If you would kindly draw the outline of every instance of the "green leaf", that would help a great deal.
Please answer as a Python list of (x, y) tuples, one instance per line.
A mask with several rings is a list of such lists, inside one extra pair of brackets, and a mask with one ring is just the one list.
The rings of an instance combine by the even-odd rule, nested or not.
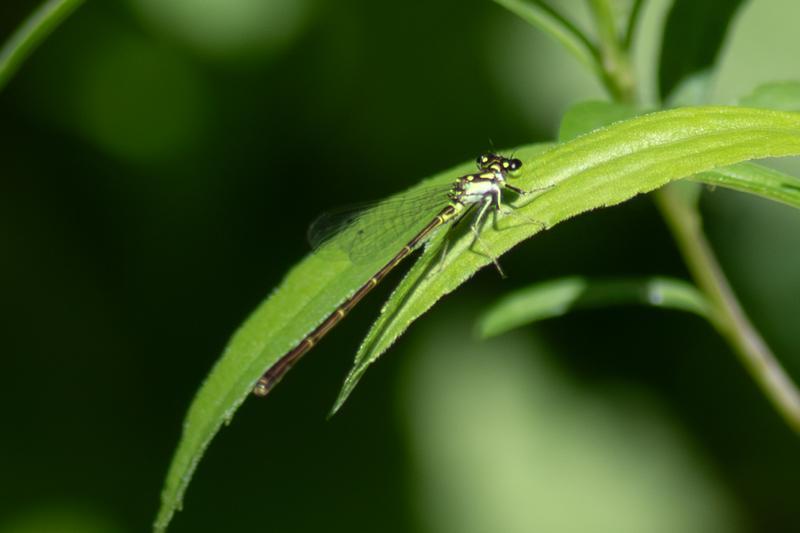
[(491, 306), (480, 318), (477, 325), (478, 334), (483, 338), (489, 338), (537, 321), (563, 315), (575, 309), (595, 308), (613, 305), (625, 305), (638, 304), (685, 311), (713, 320), (712, 307), (699, 290), (689, 283), (678, 279), (662, 278), (611, 280), (600, 281), (577, 277), (569, 277), (544, 282), (510, 293)]
[[(649, 192), (674, 180), (748, 159), (797, 154), (800, 149), (800, 114), (742, 108), (710, 106), (678, 109), (649, 114), (613, 124), (559, 145), (537, 156), (534, 150), (522, 150), (517, 153), (525, 163), (518, 185), (529, 190), (550, 186), (541, 196), (517, 202), (516, 216), (507, 217), (503, 221), (507, 227), (499, 231), (487, 227), (482, 234), (483, 248), (498, 256), (541, 230), (542, 226), (523, 221), (533, 219), (549, 227), (586, 211), (618, 204), (638, 194)], [(413, 321), (432, 306), (437, 300), (455, 289), (491, 260), (487, 253), (478, 253), (472, 249), (470, 236), (466, 235), (452, 244), (438, 274), (434, 271), (434, 254), (427, 254), (417, 262), (393, 294), (359, 350), (354, 367), (346, 379), (333, 410), (339, 410), (366, 370), (405, 330)], [(509, 225), (510, 217), (523, 222)]]
[(775, 82), (762, 85), (756, 88), (751, 94), (741, 98), (740, 103), (745, 106), (771, 109), (787, 111), (800, 111), (800, 81), (785, 81), (783, 82)]
[[(496, 257), (542, 229), (530, 220), (539, 221), (549, 226), (591, 209), (613, 205), (687, 175), (754, 158), (800, 154), (800, 118), (798, 114), (741, 108), (706, 107), (679, 109), (647, 115), (614, 124), (553, 147), (529, 146), (516, 151), (525, 164), (514, 184), (527, 190), (550, 186), (547, 190), (518, 199), (516, 213), (499, 218), (500, 231), (486, 227), (481, 240)], [(318, 324), (389, 259), (385, 253), (366, 262), (353, 265), (343, 252), (309, 255), (288, 273), (277, 289), (253, 313), (238, 330), (192, 402), (184, 422), (183, 433), (165, 481), (155, 529), (163, 532), (173, 515), (207, 446), (223, 424), (230, 421), (260, 375)], [(399, 285), (359, 351), (356, 364), (347, 379), (335, 407), (339, 408), (367, 367), (418, 317), (440, 298), (460, 285), (491, 260), (487, 253), (470, 249), (469, 224), (460, 224), (441, 266), (437, 249), (446, 234), (441, 231)], [(471, 161), (424, 181), (404, 194), (435, 184), (446, 184), (475, 167)]]
[(800, 209), (800, 179), (786, 174), (777, 170), (754, 163), (741, 163), (735, 165), (695, 174), (691, 180), (714, 186), (721, 186), (731, 189), (756, 195)]
[[(743, 163), (735, 166), (721, 168), (694, 176), (691, 181), (717, 186), (721, 186), (743, 192), (755, 194), (771, 200), (799, 207), (800, 184), (797, 178), (756, 163)], [(638, 114), (634, 107), (619, 103), (596, 101), (588, 101), (573, 105), (565, 114), (562, 120), (559, 133), (559, 140), (566, 141), (593, 130), (623, 119), (632, 117)], [(693, 183), (682, 182), (674, 185), (679, 187), (691, 203), (697, 203), (702, 188)], [(702, 73), (685, 80), (688, 84), (704, 86), (708, 83), (707, 73)], [(673, 94), (677, 96), (683, 92), (680, 86)], [(686, 87), (687, 93), (694, 93), (693, 89)], [(704, 92), (701, 87), (697, 87), (697, 91)], [(753, 93), (760, 94), (760, 89)]]
[(666, 99), (683, 80), (699, 72), (710, 70), (714, 64), (727, 32), (728, 27), (743, 0), (707, 0), (700, 2), (693, 0), (675, 0), (670, 11), (665, 27), (661, 48), (661, 57), (659, 63), (659, 87), (662, 98)]
[(40, 5), (9, 38), (0, 50), (0, 91), (8, 83), (24, 61), (47, 36), (67, 17), (78, 7), (82, 4), (84, 0), (49, 0)]

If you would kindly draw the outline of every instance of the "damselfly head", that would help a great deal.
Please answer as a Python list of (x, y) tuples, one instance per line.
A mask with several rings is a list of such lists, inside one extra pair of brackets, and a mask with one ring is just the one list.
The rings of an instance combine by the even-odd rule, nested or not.
[(509, 158), (493, 153), (485, 153), (478, 157), (476, 162), (480, 170), (489, 170), (504, 174), (515, 171), (522, 167), (522, 161), (514, 157)]

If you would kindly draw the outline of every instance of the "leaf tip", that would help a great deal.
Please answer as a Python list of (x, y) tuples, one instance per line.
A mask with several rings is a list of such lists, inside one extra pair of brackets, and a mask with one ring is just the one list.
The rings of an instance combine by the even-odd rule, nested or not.
[(338, 413), (344, 404), (348, 399), (361, 375), (355, 376), (351, 373), (345, 380), (333, 405), (326, 419), (329, 420)]

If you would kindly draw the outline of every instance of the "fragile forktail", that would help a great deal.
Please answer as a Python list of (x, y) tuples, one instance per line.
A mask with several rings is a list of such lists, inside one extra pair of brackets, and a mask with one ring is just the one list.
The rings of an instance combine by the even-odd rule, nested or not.
[[(525, 195), (525, 191), (507, 183), (507, 178), (522, 166), (521, 160), (486, 152), (477, 158), (478, 172), (459, 177), (448, 190), (430, 191), (419, 197), (398, 199), (405, 205), (405, 209), (395, 211), (405, 213), (406, 217), (396, 216), (397, 220), (375, 224), (375, 218), (370, 219), (369, 214), (377, 211), (368, 210), (347, 216), (337, 221), (337, 216), (324, 216), (313, 224), (309, 232), (309, 237), (313, 245), (319, 245), (335, 234), (351, 245), (350, 255), (355, 261), (358, 256), (374, 253), (374, 242), (380, 242), (379, 238), (369, 238), (380, 233), (390, 233), (403, 225), (404, 219), (413, 216), (418, 218), (431, 208), (435, 209), (435, 216), (423, 227), (376, 273), (293, 348), (274, 363), (258, 381), (254, 387), (253, 394), (265, 397), (300, 358), (314, 346), (336, 325), (385, 277), (405, 258), (430, 237), (436, 229), (462, 216), (473, 207), (478, 207), (478, 212), (472, 225), (473, 243), (479, 242), (481, 225), (489, 209), (502, 210), (501, 197), (503, 189), (508, 189), (519, 195)], [(391, 216), (391, 210), (385, 208), (390, 200), (373, 207)], [(499, 264), (492, 258), (501, 274)]]

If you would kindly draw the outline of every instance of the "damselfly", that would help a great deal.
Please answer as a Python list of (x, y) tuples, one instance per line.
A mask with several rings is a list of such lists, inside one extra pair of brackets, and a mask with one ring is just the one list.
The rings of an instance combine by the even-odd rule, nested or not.
[[(434, 213), (431, 219), (375, 274), (294, 347), (271, 366), (255, 385), (253, 393), (258, 396), (265, 396), (302, 356), (312, 348), (360, 302), (382, 279), (419, 246), (428, 240), (436, 229), (455, 220), (459, 220), (473, 208), (479, 209), (472, 224), (473, 244), (481, 242), (480, 232), (487, 213), (492, 209), (497, 212), (502, 209), (501, 197), (503, 189), (508, 189), (519, 195), (525, 195), (525, 191), (506, 182), (523, 164), (516, 158), (508, 158), (488, 152), (477, 157), (478, 172), (459, 177), (448, 189), (425, 191), (419, 196), (396, 198), (355, 214), (324, 215), (313, 224), (309, 231), (309, 238), (315, 248), (321, 248), (334, 237), (346, 247), (351, 260), (356, 261), (363, 257), (368, 257), (393, 239), (387, 239), (386, 235), (396, 234), (410, 223), (421, 223), (428, 212)], [(497, 261), (493, 258), (498, 270), (503, 274)]]

